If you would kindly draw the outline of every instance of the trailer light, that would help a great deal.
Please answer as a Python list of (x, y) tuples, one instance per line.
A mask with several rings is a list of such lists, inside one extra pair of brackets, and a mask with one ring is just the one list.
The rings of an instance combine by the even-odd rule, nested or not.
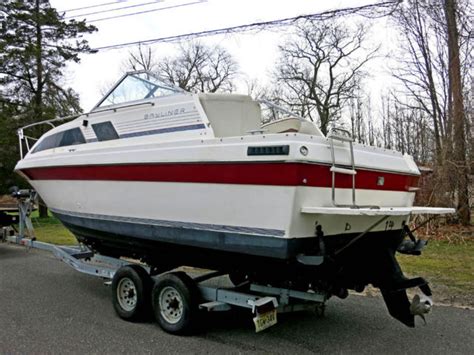
[(309, 152), (308, 148), (305, 146), (301, 146), (300, 148), (300, 152), (303, 156), (307, 156)]

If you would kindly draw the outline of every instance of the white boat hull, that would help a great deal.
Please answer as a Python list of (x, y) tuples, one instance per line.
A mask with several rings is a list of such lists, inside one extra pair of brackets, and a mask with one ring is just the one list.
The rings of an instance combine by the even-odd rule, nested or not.
[[(352, 216), (337, 217), (326, 215), (313, 216), (300, 213), (301, 207), (314, 202), (330, 203), (331, 189), (303, 187), (184, 183), (107, 181), (31, 180), (32, 184), (55, 214), (70, 225), (93, 225), (98, 231), (105, 232), (115, 229), (117, 235), (128, 232), (114, 228), (118, 221), (134, 225), (135, 237), (167, 242), (172, 238), (174, 243), (223, 249), (227, 251), (243, 252), (240, 247), (246, 244), (247, 252), (253, 254), (252, 245), (267, 244), (268, 250), (265, 254), (285, 258), (289, 258), (287, 245), (297, 239), (314, 238), (316, 223), (322, 226), (326, 236), (360, 233), (380, 217)], [(393, 216), (388, 223), (376, 227), (373, 231), (401, 229), (403, 221), (407, 221), (407, 216)], [(381, 198), (399, 199), (401, 204), (406, 197), (403, 193), (383, 192)], [(224, 239), (224, 244), (214, 243), (217, 234)], [(225, 239), (238, 240), (240, 244), (225, 243)], [(371, 192), (357, 191), (362, 196)], [(282, 250), (276, 250), (272, 245), (281, 246)], [(152, 226), (153, 234), (148, 226)], [(136, 230), (142, 230), (141, 235)], [(177, 236), (181, 230), (181, 237)]]
[[(353, 143), (351, 137), (334, 135), (325, 138), (314, 123), (290, 117), (283, 121), (267, 124), (262, 131), (260, 105), (249, 97), (241, 95), (196, 95), (177, 92), (165, 96), (166, 87), (153, 84), (148, 73), (141, 77), (136, 73), (129, 76), (136, 84), (145, 82), (145, 96), (131, 103), (116, 101), (120, 96), (109, 95), (90, 113), (49, 131), (16, 166), (16, 170), (28, 180), (52, 211), (77, 238), (95, 251), (109, 256), (138, 258), (150, 265), (154, 274), (183, 265), (214, 269), (233, 274), (240, 273), (256, 282), (275, 285), (284, 284), (300, 290), (317, 289), (342, 297), (347, 296), (347, 289), (361, 289), (370, 283), (382, 289), (390, 314), (410, 326), (414, 325), (404, 288), (419, 286), (429, 291), (424, 280), (406, 280), (394, 256), (405, 235), (420, 172), (412, 158), (398, 152)], [(414, 245), (404, 250), (419, 251)], [(116, 88), (127, 81), (125, 76)]]
[[(72, 213), (84, 213), (122, 218), (141, 218), (149, 220), (162, 220), (180, 223), (215, 225), (220, 225), (238, 228), (276, 230), (274, 237), (287, 238), (306, 238), (314, 235), (315, 217), (302, 214), (301, 209), (305, 206), (331, 206), (331, 188), (244, 185), (149, 182), (97, 181), (32, 180), (32, 184), (50, 208)], [(366, 216), (347, 216), (335, 218), (332, 214), (316, 218), (324, 226), (325, 235), (359, 232), (365, 230), (372, 219)], [(379, 198), (399, 202), (399, 205), (408, 204), (411, 197), (401, 192), (384, 191), (377, 193)], [(357, 190), (357, 195), (360, 200), (364, 200), (364, 195), (371, 196), (370, 200), (374, 201), (372, 191)], [(340, 193), (349, 196), (351, 191), (341, 190)], [(408, 218), (408, 211), (405, 216), (398, 216), (398, 220)], [(379, 231), (386, 227), (377, 227), (374, 231)], [(351, 224), (350, 230), (345, 224)]]

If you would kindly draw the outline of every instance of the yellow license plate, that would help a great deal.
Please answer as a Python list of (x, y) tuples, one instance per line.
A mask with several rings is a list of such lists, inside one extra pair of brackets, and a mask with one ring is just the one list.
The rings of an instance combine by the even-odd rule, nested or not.
[(277, 313), (276, 309), (273, 309), (273, 310), (260, 314), (253, 318), (254, 324), (255, 324), (256, 332), (259, 332), (272, 326), (276, 324), (277, 322)]

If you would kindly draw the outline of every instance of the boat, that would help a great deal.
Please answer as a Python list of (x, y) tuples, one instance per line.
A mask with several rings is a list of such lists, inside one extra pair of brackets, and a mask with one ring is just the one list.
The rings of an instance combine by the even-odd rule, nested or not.
[(408, 227), (411, 215), (422, 213), (434, 214), (451, 213), (451, 209), (412, 206), (420, 173), (412, 157), (396, 151), (355, 143), (347, 130), (333, 128), (327, 136), (323, 135), (317, 125), (281, 107), (240, 94), (190, 93), (164, 84), (149, 72), (131, 72), (124, 75), (90, 112), (64, 120), (41, 122), (53, 126), (32, 145), (26, 131), (39, 123), (18, 130), (22, 157), (15, 168), (36, 190), (54, 215), (84, 244), (95, 252), (106, 256), (136, 258), (149, 265), (156, 274), (184, 265), (223, 271), (236, 283), (248, 280), (265, 285), (282, 286), (298, 290), (317, 290), (344, 298), (350, 290), (362, 291), (369, 283), (380, 288), (390, 314), (408, 326), (414, 326), (414, 314), (406, 293), (406, 288), (417, 287), (427, 296), (432, 295), (427, 282), (421, 278), (408, 279), (403, 274), (395, 258), (396, 251), (418, 255), (425, 243), (415, 238)]

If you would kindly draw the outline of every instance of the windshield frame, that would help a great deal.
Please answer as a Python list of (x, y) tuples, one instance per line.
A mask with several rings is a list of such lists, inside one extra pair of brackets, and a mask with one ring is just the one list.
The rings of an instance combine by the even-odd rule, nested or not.
[[(173, 92), (168, 95), (162, 95), (165, 96), (170, 96), (176, 94), (183, 93), (187, 93), (186, 91), (178, 87), (167, 85), (160, 80), (157, 76), (148, 71), (143, 70), (139, 71), (134, 71), (125, 73), (106, 93), (100, 100), (91, 110), (91, 112), (110, 107), (118, 105), (122, 105), (132, 103), (154, 98), (156, 96), (152, 96), (159, 88), (164, 89)], [(130, 77), (154, 86), (153, 90), (149, 90), (145, 97), (138, 99), (103, 105), (114, 91), (120, 86), (121, 86), (128, 77)], [(141, 74), (145, 74), (149, 76), (155, 80), (151, 81), (139, 76)]]

